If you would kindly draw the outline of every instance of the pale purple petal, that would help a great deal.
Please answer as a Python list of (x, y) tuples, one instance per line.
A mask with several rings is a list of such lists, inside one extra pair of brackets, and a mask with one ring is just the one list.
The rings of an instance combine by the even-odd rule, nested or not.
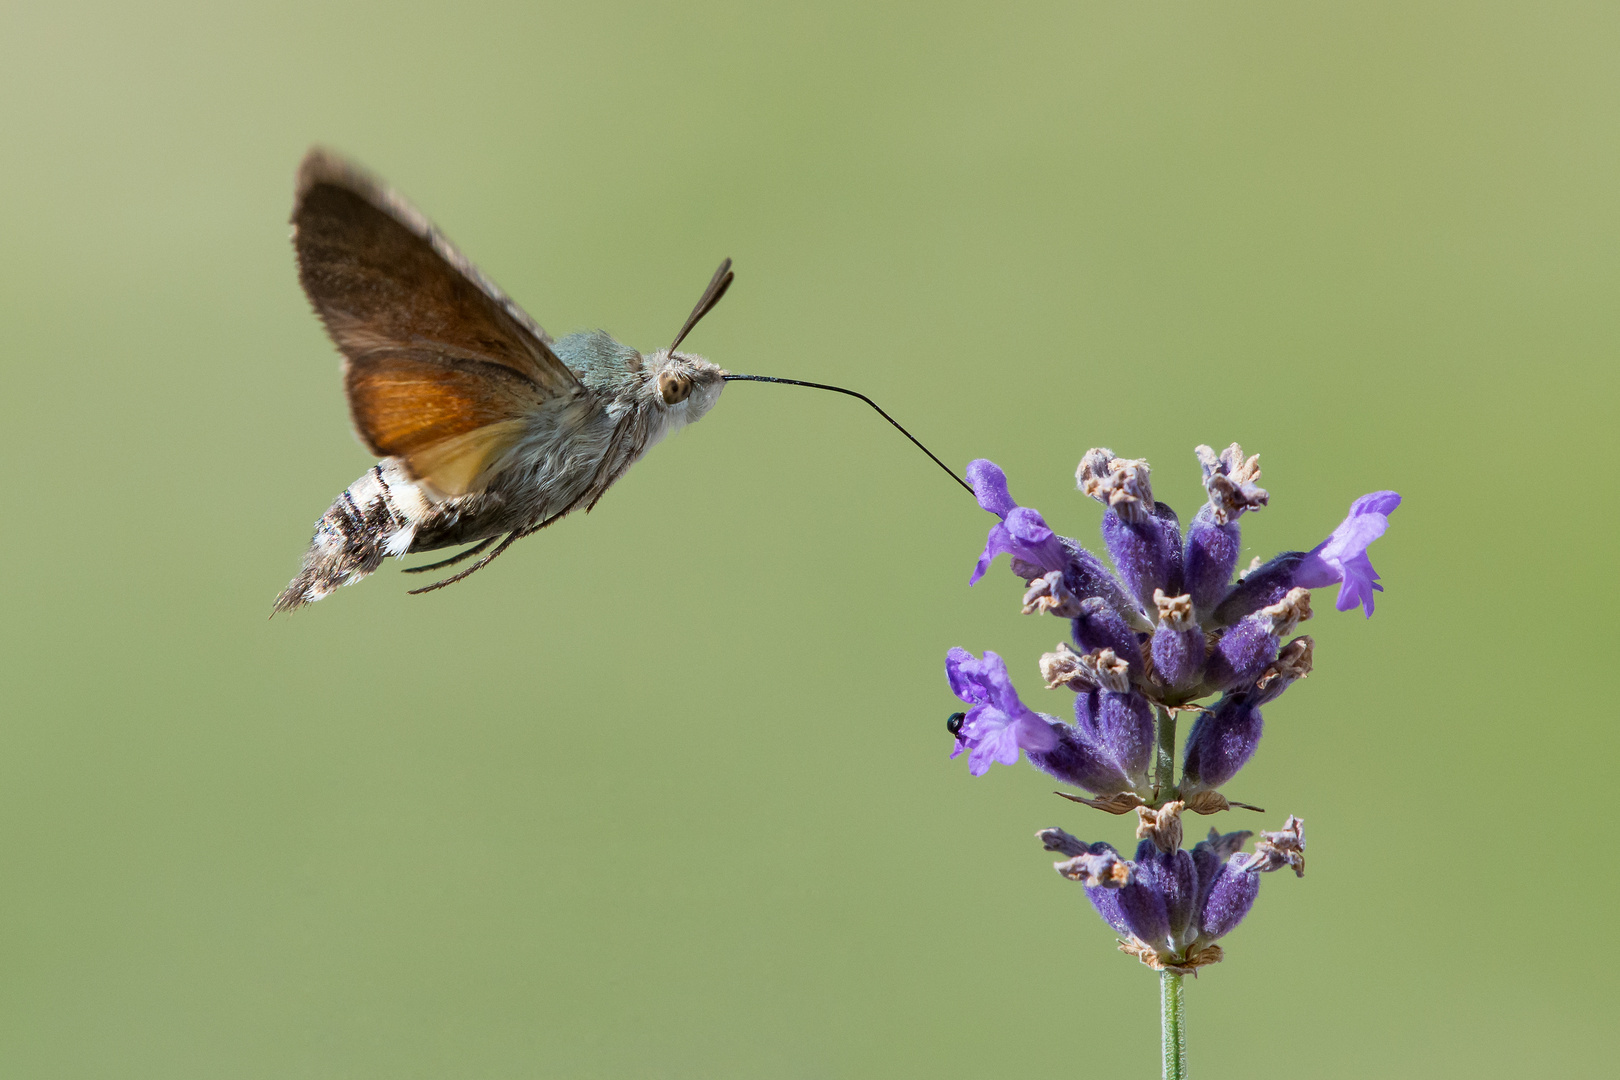
[(1069, 563), (1068, 553), (1061, 541), (1047, 526), (1039, 512), (1029, 508), (1013, 507), (1004, 520), (994, 525), (989, 530), (985, 547), (970, 578), (970, 585), (978, 582), (998, 555), (1005, 554), (1038, 566), (1045, 572), (1064, 569)]
[(1012, 553), (1015, 549), (1004, 524), (999, 522), (990, 528), (985, 546), (977, 561), (969, 582), (970, 586), (975, 584), (983, 577), (997, 555)]
[(1362, 605), (1368, 617), (1374, 610), (1373, 592), (1384, 591), (1378, 582), (1379, 576), (1364, 553), (1345, 560), (1343, 567), (1343, 580), (1335, 605), (1337, 610), (1346, 611)]
[(973, 704), (983, 704), (990, 701), (978, 672), (982, 663), (964, 649), (954, 646), (947, 654), (946, 671), (949, 684), (953, 692), (960, 700)]
[(986, 459), (977, 459), (968, 464), (966, 476), (982, 508), (1003, 518), (1017, 505), (1010, 495), (1005, 475), (999, 467)]
[(1019, 747), (1017, 737), (1017, 724), (1003, 724), (986, 731), (969, 754), (970, 773), (975, 776), (983, 775), (992, 763), (1015, 765), (1019, 757)]
[(1051, 723), (1037, 714), (1029, 714), (1019, 718), (1017, 725), (1017, 740), (1020, 747), (1027, 752), (1043, 753), (1056, 748), (1058, 736)]

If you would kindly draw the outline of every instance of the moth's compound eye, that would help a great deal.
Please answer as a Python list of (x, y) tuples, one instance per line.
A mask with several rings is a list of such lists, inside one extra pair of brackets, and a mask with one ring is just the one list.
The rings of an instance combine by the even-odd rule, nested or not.
[(660, 394), (664, 402), (668, 405), (674, 405), (686, 399), (690, 394), (692, 387), (692, 380), (687, 376), (665, 371), (659, 376), (658, 385)]

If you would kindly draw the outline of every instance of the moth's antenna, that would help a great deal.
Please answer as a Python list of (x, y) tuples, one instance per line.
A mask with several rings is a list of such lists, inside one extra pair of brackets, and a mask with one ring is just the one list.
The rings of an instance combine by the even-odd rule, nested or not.
[(732, 259), (726, 258), (720, 265), (687, 320), (670, 347), (670, 353), (675, 350), (703, 317), (717, 305), (732, 283), (735, 274), (731, 271)]
[(853, 390), (831, 385), (783, 378), (725, 373), (721, 376), (724, 381), (753, 381), (809, 387), (840, 393), (857, 398), (870, 406), (922, 451), (954, 480), (971, 494), (975, 494), (972, 487), (952, 470), (892, 417), (868, 397)]

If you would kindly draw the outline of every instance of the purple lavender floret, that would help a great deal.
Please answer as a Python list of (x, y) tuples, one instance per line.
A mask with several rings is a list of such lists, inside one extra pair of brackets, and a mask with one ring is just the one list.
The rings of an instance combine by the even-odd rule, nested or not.
[[(1113, 694), (1082, 695), (1076, 699), (1077, 724), (1069, 725), (1030, 710), (1021, 701), (1011, 683), (1003, 659), (988, 650), (980, 660), (955, 647), (947, 654), (946, 675), (958, 698), (974, 707), (953, 724), (956, 741), (951, 758), (968, 750), (971, 775), (983, 775), (993, 763), (1015, 765), (1022, 750), (1032, 765), (1062, 781), (1101, 796), (1121, 792), (1132, 787), (1132, 772), (1145, 779), (1146, 762), (1152, 748), (1152, 719), (1144, 701), (1128, 722), (1120, 719), (1121, 708), (1112, 703)], [(1101, 696), (1111, 700), (1093, 715), (1090, 708)], [(1134, 744), (1146, 738), (1145, 752)]]
[(1061, 571), (1063, 584), (1077, 598), (1099, 597), (1121, 612), (1136, 610), (1120, 583), (1100, 559), (1071, 539), (1053, 533), (1037, 510), (1019, 506), (1010, 495), (1005, 475), (992, 461), (977, 459), (969, 464), (966, 475), (982, 508), (998, 516), (1000, 522), (989, 529), (987, 541), (970, 578), (970, 585), (978, 583), (998, 555), (1009, 554), (1014, 570), (1028, 581), (1054, 571)]
[(1374, 612), (1373, 592), (1382, 591), (1379, 579), (1366, 554), (1367, 547), (1387, 530), (1389, 515), (1400, 505), (1401, 497), (1394, 491), (1381, 491), (1362, 496), (1354, 502), (1347, 517), (1328, 538), (1307, 554), (1297, 571), (1296, 584), (1306, 588), (1317, 588), (1339, 582), (1340, 589), (1335, 605), (1337, 610), (1346, 611), (1360, 605), (1368, 618)]
[(1374, 606), (1373, 593), (1383, 589), (1366, 553), (1368, 546), (1387, 530), (1389, 516), (1400, 503), (1401, 497), (1393, 491), (1380, 491), (1360, 497), (1353, 503), (1347, 516), (1328, 538), (1308, 552), (1286, 552), (1248, 574), (1228, 593), (1215, 612), (1215, 621), (1226, 626), (1261, 608), (1276, 602), (1293, 587), (1312, 589), (1341, 584), (1335, 607), (1342, 612), (1361, 605), (1369, 618)]
[(1057, 747), (1058, 740), (1051, 721), (1023, 705), (1012, 685), (1004, 661), (996, 654), (987, 650), (981, 660), (959, 647), (948, 652), (946, 671), (951, 688), (958, 698), (972, 705), (956, 730), (957, 743), (950, 757), (955, 758), (966, 748), (969, 752), (970, 773), (976, 776), (984, 774), (992, 762), (1008, 765), (1016, 764), (1020, 751), (1047, 751)]
[(1066, 570), (1070, 562), (1069, 553), (1062, 540), (1046, 524), (1038, 512), (1028, 508), (1014, 507), (989, 531), (985, 547), (978, 560), (970, 580), (970, 585), (979, 582), (997, 555), (1008, 554), (1015, 562), (1039, 568), (1041, 573)]

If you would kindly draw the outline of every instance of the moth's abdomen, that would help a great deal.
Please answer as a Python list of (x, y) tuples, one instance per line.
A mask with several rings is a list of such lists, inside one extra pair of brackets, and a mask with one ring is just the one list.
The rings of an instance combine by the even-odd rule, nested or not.
[(391, 459), (373, 467), (341, 494), (317, 523), (300, 572), (275, 601), (275, 612), (288, 611), (322, 598), (341, 586), (357, 582), (377, 569), (386, 555), (403, 555), (410, 547), (418, 526), (431, 510), (431, 504), (417, 485), (405, 476), (398, 463)]

